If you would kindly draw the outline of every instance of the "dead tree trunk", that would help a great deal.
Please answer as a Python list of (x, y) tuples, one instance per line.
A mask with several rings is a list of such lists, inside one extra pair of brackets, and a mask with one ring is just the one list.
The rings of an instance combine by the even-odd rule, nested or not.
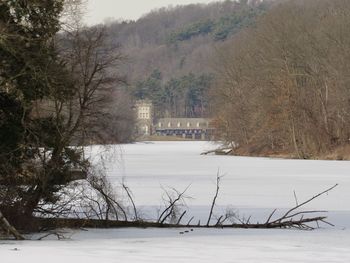
[(1, 211), (0, 212), (0, 226), (6, 231), (15, 237), (15, 239), (20, 240), (25, 240), (25, 238), (13, 227), (3, 215)]
[(216, 190), (215, 195), (213, 199), (210, 211), (207, 222), (206, 226), (209, 226), (212, 216), (213, 212), (216, 202), (216, 200), (218, 196), (220, 188), (220, 182), (221, 176), (219, 175), (219, 171), (218, 171), (216, 179)]

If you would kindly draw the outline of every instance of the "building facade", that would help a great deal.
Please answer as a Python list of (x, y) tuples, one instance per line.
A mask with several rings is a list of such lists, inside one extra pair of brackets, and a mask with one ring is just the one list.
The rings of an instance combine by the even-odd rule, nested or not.
[(173, 136), (191, 139), (204, 140), (210, 140), (213, 134), (214, 128), (212, 127), (210, 119), (200, 118), (160, 118), (155, 125), (155, 133), (160, 136)]
[(152, 135), (163, 136), (173, 136), (190, 139), (201, 140), (209, 140), (212, 138), (214, 130), (210, 119), (202, 118), (161, 118), (157, 120), (154, 120), (153, 116), (153, 106), (151, 101), (147, 100), (138, 100), (135, 105), (135, 111), (137, 123), (136, 128), (136, 134), (139, 136), (148, 136)]
[(152, 102), (148, 100), (141, 100), (136, 102), (135, 106), (136, 114), (136, 121), (137, 119), (136, 126), (136, 131), (137, 135), (142, 136), (147, 136), (152, 135), (153, 119), (153, 109)]

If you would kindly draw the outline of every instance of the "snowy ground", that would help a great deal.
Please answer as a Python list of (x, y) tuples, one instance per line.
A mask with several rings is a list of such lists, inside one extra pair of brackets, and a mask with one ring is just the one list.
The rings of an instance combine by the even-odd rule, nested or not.
[[(181, 191), (190, 185), (187, 194), (192, 197), (187, 203), (189, 216), (194, 216), (198, 219), (205, 220), (215, 188), (215, 178), (218, 171), (226, 176), (222, 179), (222, 187), (218, 200), (218, 207), (215, 213), (220, 214), (229, 206), (243, 216), (253, 215), (253, 221), (265, 219), (273, 208), (285, 209), (294, 205), (293, 191), (296, 191), (299, 200), (301, 201), (337, 183), (339, 187), (310, 204), (307, 208), (329, 210), (329, 221), (337, 225), (334, 227), (326, 226), (314, 231), (280, 230), (214, 230), (202, 229), (180, 235), (180, 229), (126, 229), (77, 231), (66, 233), (71, 239), (65, 240), (10, 242), (0, 241), (0, 262), (8, 263), (27, 262), (76, 262), (80, 260), (85, 263), (92, 262), (242, 262), (350, 262), (350, 166), (350, 162), (289, 160), (218, 156), (200, 156), (201, 152), (215, 147), (204, 142), (157, 142), (153, 143), (141, 143), (112, 147), (112, 151), (104, 155), (109, 176), (116, 186), (124, 180), (133, 192), (137, 206), (146, 218), (156, 218), (158, 208), (162, 205), (162, 188), (174, 187)], [(95, 146), (92, 150), (94, 156), (102, 150)]]

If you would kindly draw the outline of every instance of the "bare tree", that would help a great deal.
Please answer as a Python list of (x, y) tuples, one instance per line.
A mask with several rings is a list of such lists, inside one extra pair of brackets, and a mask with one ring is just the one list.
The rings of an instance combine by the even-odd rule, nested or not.
[(285, 1), (271, 9), (259, 22), (256, 28), (246, 30), (238, 35), (229, 44), (217, 47), (218, 85), (213, 91), (214, 102), (219, 136), (230, 142), (234, 141), (240, 145), (240, 153), (251, 154), (287, 154), (300, 158), (315, 158), (348, 144), (349, 130), (347, 119), (349, 93), (345, 88), (349, 80), (344, 58), (349, 56), (346, 46), (350, 39), (343, 27), (350, 22), (348, 12), (350, 7), (348, 2), (323, 0), (321, 1)]

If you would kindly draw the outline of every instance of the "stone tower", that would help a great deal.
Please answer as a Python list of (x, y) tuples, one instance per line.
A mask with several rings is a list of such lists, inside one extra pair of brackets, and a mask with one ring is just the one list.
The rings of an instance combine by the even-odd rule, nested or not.
[(152, 135), (153, 117), (153, 106), (151, 101), (149, 100), (140, 100), (136, 102), (135, 107), (136, 111), (137, 127), (137, 135), (143, 136), (147, 136)]

